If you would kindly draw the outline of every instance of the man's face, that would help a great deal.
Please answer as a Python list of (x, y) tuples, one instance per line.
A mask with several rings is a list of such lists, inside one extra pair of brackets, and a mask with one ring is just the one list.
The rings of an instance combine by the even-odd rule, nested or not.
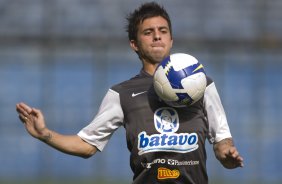
[(170, 30), (167, 22), (163, 17), (159, 16), (158, 17), (154, 17), (145, 19), (144, 21), (140, 23), (137, 34), (137, 41), (131, 41), (131, 46), (134, 50), (138, 52), (139, 56), (142, 60), (144, 64), (148, 63), (152, 64), (156, 64), (161, 62), (163, 59), (169, 55), (171, 47), (173, 42)]

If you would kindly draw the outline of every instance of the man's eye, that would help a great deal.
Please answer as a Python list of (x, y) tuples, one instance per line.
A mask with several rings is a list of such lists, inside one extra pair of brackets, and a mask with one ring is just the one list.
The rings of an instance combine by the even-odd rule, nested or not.
[(160, 31), (162, 32), (161, 33), (165, 34), (168, 33), (168, 30), (164, 29)]
[(151, 33), (151, 31), (146, 31), (145, 30), (144, 35), (150, 35)]

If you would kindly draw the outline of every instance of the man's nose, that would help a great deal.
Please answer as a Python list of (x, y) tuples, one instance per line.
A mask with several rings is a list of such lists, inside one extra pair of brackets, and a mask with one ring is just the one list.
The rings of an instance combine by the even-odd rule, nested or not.
[(156, 41), (161, 40), (161, 36), (159, 31), (155, 31), (154, 36), (154, 40)]

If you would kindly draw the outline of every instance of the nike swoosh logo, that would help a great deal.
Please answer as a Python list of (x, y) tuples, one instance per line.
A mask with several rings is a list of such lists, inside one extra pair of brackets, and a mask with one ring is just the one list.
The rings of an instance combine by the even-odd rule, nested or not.
[(203, 68), (203, 65), (201, 63), (192, 73), (197, 72), (195, 71), (199, 70)]
[(132, 96), (133, 97), (135, 97), (142, 94), (146, 93), (148, 91), (141, 91), (143, 92), (135, 93), (133, 91)]

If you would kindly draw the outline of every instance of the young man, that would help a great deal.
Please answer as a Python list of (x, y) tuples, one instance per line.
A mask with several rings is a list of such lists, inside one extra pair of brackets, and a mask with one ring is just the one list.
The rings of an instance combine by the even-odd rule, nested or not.
[[(207, 139), (213, 144), (216, 157), (221, 162), (223, 166), (230, 169), (243, 166), (243, 160), (234, 146), (222, 105), (214, 83), (211, 79), (207, 77), (208, 84), (203, 98), (194, 104), (186, 108), (173, 108), (160, 101), (152, 86), (152, 75), (160, 62), (169, 55), (173, 43), (170, 18), (164, 8), (155, 3), (145, 3), (128, 16), (128, 25), (127, 29), (131, 48), (137, 53), (142, 63), (143, 67), (138, 75), (109, 89), (102, 102), (98, 113), (92, 122), (76, 135), (62, 135), (47, 128), (42, 114), (39, 110), (22, 103), (17, 104), (16, 108), (20, 119), (29, 133), (34, 137), (63, 152), (87, 158), (93, 155), (98, 151), (102, 151), (115, 130), (122, 126), (126, 129), (127, 146), (131, 154), (130, 163), (134, 175), (133, 184), (156, 183), (177, 183), (186, 184), (190, 183), (201, 184), (209, 183), (206, 168), (206, 161), (205, 140)], [(161, 121), (172, 121), (178, 126), (170, 127), (173, 131), (168, 133), (157, 125)]]

